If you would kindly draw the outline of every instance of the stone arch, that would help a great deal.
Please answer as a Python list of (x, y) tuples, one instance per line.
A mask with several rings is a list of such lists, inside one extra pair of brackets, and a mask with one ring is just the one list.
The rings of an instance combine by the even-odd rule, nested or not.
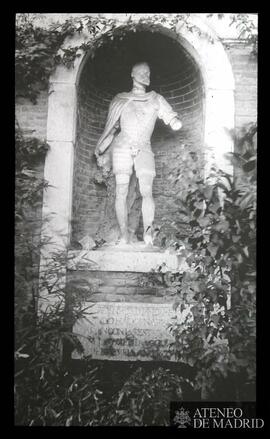
[[(53, 236), (53, 241), (57, 248), (64, 248), (69, 242), (71, 227), (72, 199), (74, 149), (76, 134), (77, 88), (79, 79), (90, 53), (76, 57), (73, 68), (68, 69), (64, 66), (59, 66), (51, 77), (48, 100), (47, 141), (51, 148), (45, 160), (44, 176), (51, 186), (44, 192), (43, 211), (43, 219), (49, 214), (51, 219), (44, 224), (43, 235)], [(223, 46), (211, 29), (197, 17), (193, 17), (193, 21), (202, 34), (189, 30), (185, 25), (179, 24), (174, 32), (164, 26), (160, 27), (160, 31), (178, 40), (197, 62), (201, 70), (205, 89), (205, 102), (204, 139), (208, 154), (208, 167), (205, 171), (207, 176), (213, 161), (228, 172), (232, 172), (223, 155), (233, 149), (232, 140), (227, 131), (234, 127), (234, 80), (231, 66)], [(78, 45), (86, 38), (82, 35), (73, 37), (65, 42), (66, 46)]]

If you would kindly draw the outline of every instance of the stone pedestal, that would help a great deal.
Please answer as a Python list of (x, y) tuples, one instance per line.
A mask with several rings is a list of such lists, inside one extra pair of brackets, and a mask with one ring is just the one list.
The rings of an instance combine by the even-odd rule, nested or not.
[[(84, 355), (97, 359), (129, 361), (142, 360), (169, 360), (174, 361), (173, 346), (173, 338), (169, 332), (168, 325), (177, 319), (186, 317), (179, 312), (173, 311), (173, 298), (167, 290), (165, 284), (139, 285), (141, 277), (146, 279), (162, 273), (184, 270), (185, 264), (175, 252), (163, 251), (157, 248), (146, 248), (141, 245), (129, 246), (125, 248), (107, 247), (89, 251), (70, 252), (69, 273), (69, 279), (72, 292), (83, 279), (86, 297), (84, 306), (88, 306), (94, 303), (87, 318), (78, 320), (73, 328), (73, 332), (78, 335), (85, 349)], [(73, 359), (81, 358), (80, 354), (73, 352)]]

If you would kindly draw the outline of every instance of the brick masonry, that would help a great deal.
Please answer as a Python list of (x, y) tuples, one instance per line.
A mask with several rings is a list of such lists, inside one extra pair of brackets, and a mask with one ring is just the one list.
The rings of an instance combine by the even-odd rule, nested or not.
[(233, 70), (235, 82), (235, 126), (239, 128), (250, 122), (255, 122), (257, 119), (257, 59), (250, 53), (250, 49), (242, 44), (236, 43), (232, 43), (226, 47), (226, 51), (229, 57)]
[(46, 91), (42, 91), (39, 95), (37, 99), (37, 103), (33, 104), (32, 102), (27, 99), (23, 98), (17, 98), (16, 103), (15, 112), (16, 118), (22, 130), (29, 136), (36, 137), (42, 139), (46, 139), (47, 118), (48, 108), (48, 96)]
[(77, 297), (81, 296), (85, 301), (94, 302), (133, 302), (156, 303), (173, 303), (175, 292), (167, 290), (164, 280), (164, 275), (158, 273), (144, 274), (140, 273), (120, 272), (77, 271), (68, 272), (68, 288), (73, 294), (75, 293)]
[(91, 79), (87, 74), (83, 73), (78, 93), (78, 103), (77, 134), (75, 152), (74, 179), (73, 192), (73, 239), (79, 239), (87, 234), (94, 236), (98, 227), (102, 211), (104, 211), (107, 194), (105, 187), (95, 183), (95, 174), (97, 170), (96, 162), (94, 152), (97, 141), (101, 134), (105, 123), (109, 104), (111, 100), (112, 96), (102, 90), (97, 90), (93, 85)]

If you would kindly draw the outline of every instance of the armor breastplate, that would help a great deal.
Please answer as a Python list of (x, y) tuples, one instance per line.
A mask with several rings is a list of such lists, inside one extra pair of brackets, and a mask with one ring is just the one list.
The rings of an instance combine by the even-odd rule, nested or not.
[(122, 112), (120, 124), (122, 134), (137, 143), (149, 142), (154, 128), (157, 117), (158, 111), (158, 105), (155, 98), (145, 102), (135, 101), (131, 101)]

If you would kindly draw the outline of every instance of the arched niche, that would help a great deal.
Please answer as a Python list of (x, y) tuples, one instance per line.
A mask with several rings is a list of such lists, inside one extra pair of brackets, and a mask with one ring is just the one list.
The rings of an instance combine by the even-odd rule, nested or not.
[[(44, 219), (49, 215), (49, 220), (44, 223), (43, 235), (53, 237), (50, 247), (65, 248), (70, 241), (71, 232), (72, 207), (74, 195), (74, 152), (77, 139), (78, 105), (79, 88), (81, 79), (91, 56), (91, 52), (76, 58), (74, 66), (68, 69), (63, 66), (59, 66), (51, 77), (48, 101), (47, 138), (50, 148), (45, 163), (44, 176), (51, 186), (44, 192), (43, 211)], [(208, 168), (204, 169), (207, 176), (213, 162), (228, 172), (232, 171), (225, 159), (224, 154), (233, 150), (232, 140), (228, 134), (234, 125), (234, 80), (230, 63), (221, 42), (206, 25), (195, 17), (194, 22), (202, 34), (190, 30), (184, 25), (179, 25), (174, 33), (165, 27), (159, 27), (158, 32), (174, 40), (197, 65), (198, 73), (202, 79), (203, 98), (201, 102), (203, 106), (203, 140), (208, 152)], [(77, 45), (84, 36), (76, 36), (65, 44)], [(158, 84), (157, 77), (155, 86), (165, 93), (166, 84)], [(206, 33), (211, 38), (201, 36)], [(171, 93), (172, 89), (167, 91)]]

